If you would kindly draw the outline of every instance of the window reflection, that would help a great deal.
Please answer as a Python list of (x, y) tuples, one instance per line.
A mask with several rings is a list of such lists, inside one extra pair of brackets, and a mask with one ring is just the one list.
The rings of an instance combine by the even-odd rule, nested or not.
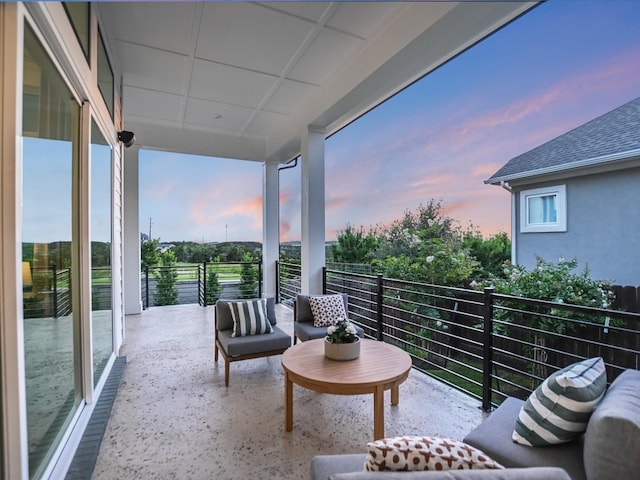
[(75, 244), (73, 213), (78, 211), (74, 188), (74, 176), (77, 169), (80, 108), (76, 102), (31, 29), (25, 25), (24, 54), (23, 169), (22, 252), (25, 366), (30, 478), (38, 477), (46, 464), (81, 401), (79, 338), (79, 320), (73, 309), (72, 294), (74, 290)]
[(98, 383), (113, 350), (112, 287), (111, 254), (111, 150), (94, 121), (92, 121), (90, 166), (91, 176), (90, 184), (91, 198), (90, 214), (91, 228), (90, 236), (91, 240), (91, 312), (93, 356), (93, 376), (94, 386)]

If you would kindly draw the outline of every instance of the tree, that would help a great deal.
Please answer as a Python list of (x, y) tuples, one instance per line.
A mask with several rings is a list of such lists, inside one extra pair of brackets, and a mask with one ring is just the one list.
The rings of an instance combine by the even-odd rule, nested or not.
[(258, 279), (257, 268), (253, 261), (253, 257), (250, 253), (245, 253), (242, 258), (241, 277), (240, 291), (243, 298), (250, 298), (258, 296)]
[(141, 268), (144, 272), (150, 267), (155, 266), (160, 264), (161, 258), (160, 256), (161, 254), (159, 246), (159, 239), (151, 239), (142, 242), (141, 247)]
[(207, 265), (208, 269), (206, 273), (206, 304), (211, 305), (215, 304), (220, 297), (223, 289), (222, 285), (220, 285), (217, 273), (211, 265)]
[(154, 303), (159, 306), (164, 305), (172, 305), (177, 304), (178, 292), (176, 285), (178, 275), (174, 267), (176, 261), (175, 256), (172, 250), (168, 250), (160, 255), (161, 266), (155, 274), (156, 282), (156, 290), (154, 296)]
[[(609, 282), (591, 279), (587, 267), (580, 273), (571, 272), (577, 267), (577, 258), (569, 261), (562, 258), (555, 264), (540, 257), (536, 257), (536, 267), (528, 271), (524, 266), (514, 265), (507, 263), (504, 269), (504, 276), (492, 279), (482, 283), (480, 287), (493, 286), (495, 292), (520, 297), (543, 300), (552, 302), (600, 308), (610, 308), (614, 298), (614, 294)], [(496, 318), (503, 318), (508, 321), (517, 320), (519, 316), (528, 315), (531, 319), (531, 325), (542, 330), (564, 333), (573, 328), (574, 322), (563, 321), (562, 316), (578, 321), (581, 317), (580, 313), (561, 310), (556, 311), (554, 317), (524, 314), (499, 309), (496, 313)], [(531, 312), (531, 306), (523, 309)]]
[(472, 272), (472, 276), (479, 279), (504, 276), (504, 270), (505, 262), (509, 261), (511, 257), (511, 242), (505, 232), (501, 232), (494, 235), (485, 240), (479, 232), (470, 231), (466, 232), (463, 241), (463, 246), (469, 250), (470, 255), (474, 257), (479, 263), (479, 268)]
[(355, 228), (348, 223), (344, 230), (338, 233), (337, 240), (337, 244), (332, 245), (333, 261), (340, 263), (369, 263), (373, 257), (373, 253), (377, 247), (378, 242), (374, 234), (371, 232), (365, 234), (363, 227)]

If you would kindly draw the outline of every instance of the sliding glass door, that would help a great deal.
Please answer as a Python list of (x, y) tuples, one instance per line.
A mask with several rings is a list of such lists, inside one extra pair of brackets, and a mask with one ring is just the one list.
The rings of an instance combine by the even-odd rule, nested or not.
[(78, 291), (78, 246), (80, 105), (76, 101), (31, 28), (25, 24), (23, 99), (23, 170), (22, 253), (25, 369), (30, 478), (38, 477), (60, 443), (82, 400), (82, 389), (80, 317), (74, 296)]

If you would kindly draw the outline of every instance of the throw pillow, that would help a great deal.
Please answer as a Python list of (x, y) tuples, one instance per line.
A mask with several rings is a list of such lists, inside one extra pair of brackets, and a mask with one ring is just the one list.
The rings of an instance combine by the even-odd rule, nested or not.
[(481, 451), (467, 444), (454, 440), (434, 437), (412, 436), (402, 436), (404, 437), (387, 438), (368, 443), (368, 452), (364, 467), (364, 471), (407, 471), (477, 469), (500, 469), (504, 468)]
[(552, 374), (530, 395), (520, 411), (512, 437), (515, 442), (528, 446), (547, 446), (569, 442), (578, 438), (586, 429), (589, 418), (606, 391), (607, 380), (605, 366), (602, 358), (596, 357), (572, 364)]
[(326, 327), (337, 324), (339, 320), (348, 318), (344, 305), (344, 300), (342, 294), (337, 294), (335, 295), (331, 295), (315, 296), (309, 297), (309, 303), (313, 318), (313, 323), (314, 327)]
[(233, 323), (232, 337), (272, 333), (272, 328), (267, 316), (267, 308), (265, 299), (254, 299), (254, 300), (231, 302), (228, 303), (232, 315)]

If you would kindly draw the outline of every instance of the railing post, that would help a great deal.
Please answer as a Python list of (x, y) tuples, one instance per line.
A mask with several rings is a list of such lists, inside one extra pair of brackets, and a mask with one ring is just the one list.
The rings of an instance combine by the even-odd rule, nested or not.
[(52, 280), (53, 302), (53, 317), (58, 319), (58, 302), (57, 281), (56, 264), (51, 264), (52, 276)]
[(276, 290), (275, 295), (275, 302), (279, 304), (281, 300), (280, 295), (280, 262), (277, 260), (275, 263), (275, 276), (276, 274), (275, 283)]
[[(203, 299), (202, 303), (205, 307), (208, 306), (207, 283), (208, 279), (207, 270), (207, 263), (205, 260), (203, 263), (203, 277), (202, 281), (203, 289), (202, 287), (203, 293)], [(199, 279), (198, 285), (200, 288), (200, 277)], [(199, 299), (200, 302), (200, 295), (198, 295)]]
[(322, 293), (325, 294), (327, 293), (327, 270), (326, 266), (323, 266), (322, 269)]
[(258, 298), (262, 298), (262, 288), (263, 284), (262, 279), (262, 263), (263, 262), (259, 261), (257, 262), (258, 268)]
[(491, 410), (491, 403), (493, 376), (492, 374), (493, 370), (493, 315), (493, 288), (484, 288), (483, 311), (484, 322), (483, 333), (483, 371), (482, 394), (482, 409), (487, 412)]
[(377, 288), (376, 307), (377, 333), (377, 340), (383, 341), (383, 278), (383, 274), (377, 274), (377, 280), (376, 284)]
[(149, 308), (149, 267), (148, 264), (145, 268), (145, 283), (146, 287), (145, 296), (145, 302), (146, 308)]

